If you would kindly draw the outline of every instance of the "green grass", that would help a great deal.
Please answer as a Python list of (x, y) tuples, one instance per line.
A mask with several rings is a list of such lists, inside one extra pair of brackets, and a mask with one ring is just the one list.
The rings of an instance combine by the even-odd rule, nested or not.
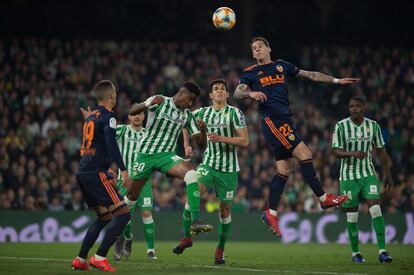
[[(261, 243), (253, 242), (228, 242), (226, 249), (226, 264), (218, 266), (213, 265), (215, 246), (214, 242), (197, 242), (181, 255), (175, 255), (170, 251), (176, 243), (170, 242), (156, 242), (158, 261), (150, 262), (146, 257), (146, 251), (144, 243), (138, 242), (133, 244), (133, 253), (128, 261), (124, 261), (114, 265), (121, 274), (161, 274), (165, 275), (180, 274), (274, 274), (278, 273), (287, 274), (330, 274), (335, 275), (356, 274), (413, 274), (414, 268), (414, 246), (389, 245), (388, 248), (394, 258), (394, 262), (390, 264), (380, 264), (377, 259), (377, 248), (373, 245), (361, 245), (361, 249), (367, 262), (363, 264), (355, 264), (350, 261), (350, 249), (348, 245), (288, 244), (268, 242)], [(74, 273), (70, 269), (71, 261), (78, 251), (80, 244), (16, 244), (6, 243), (0, 245), (0, 274), (61, 274)], [(96, 247), (91, 251), (95, 252)], [(109, 256), (113, 256), (111, 251)]]

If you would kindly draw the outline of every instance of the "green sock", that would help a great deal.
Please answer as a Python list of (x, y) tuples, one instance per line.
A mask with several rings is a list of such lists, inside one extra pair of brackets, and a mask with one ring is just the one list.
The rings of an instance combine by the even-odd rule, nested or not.
[(199, 189), (198, 184), (197, 182), (195, 182), (187, 184), (186, 188), (187, 200), (190, 207), (191, 216), (191, 220), (194, 221), (199, 219), (200, 205), (200, 193)]
[[(147, 244), (147, 248), (150, 249), (154, 249), (154, 223), (152, 217), (150, 218), (143, 218), (144, 228), (145, 237)], [(147, 220), (144, 220), (145, 219)]]
[(376, 233), (377, 241), (377, 245), (379, 249), (385, 249), (385, 225), (383, 216), (379, 216), (377, 217), (372, 219), (373, 226)]
[[(224, 249), (225, 244), (229, 234), (231, 222), (231, 218), (229, 215), (229, 217), (224, 219), (220, 222), (219, 229), (219, 241), (218, 248), (223, 249)], [(228, 223), (223, 223), (223, 222), (227, 222)]]
[(347, 229), (350, 242), (353, 254), (354, 253), (359, 252), (358, 241), (358, 227), (357, 223), (349, 222), (347, 222)]
[(182, 215), (183, 221), (183, 226), (186, 239), (187, 237), (191, 237), (190, 229), (191, 223), (191, 212), (188, 210), (184, 208), (183, 213), (183, 217)]

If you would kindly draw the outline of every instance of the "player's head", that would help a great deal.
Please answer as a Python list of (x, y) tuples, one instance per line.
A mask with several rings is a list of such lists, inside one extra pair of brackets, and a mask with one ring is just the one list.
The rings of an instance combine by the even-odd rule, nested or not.
[(143, 122), (145, 118), (145, 116), (144, 112), (142, 112), (135, 115), (128, 115), (128, 119), (130, 123), (134, 128), (141, 127)]
[(229, 97), (228, 89), (227, 88), (227, 84), (225, 80), (223, 79), (216, 79), (212, 81), (210, 85), (210, 94), (209, 92), (210, 99), (211, 99), (215, 102), (226, 102)]
[(252, 52), (253, 58), (257, 60), (263, 60), (270, 59), (270, 55), (271, 49), (268, 40), (263, 37), (253, 37), (250, 44)]
[(191, 108), (197, 99), (200, 95), (200, 88), (195, 82), (189, 81), (185, 81), (182, 85), (179, 90), (174, 97), (175, 99), (174, 101), (177, 107), (181, 109), (187, 109)]
[(101, 81), (100, 81), (95, 85), (94, 90), (95, 95), (98, 102), (108, 106), (107, 107), (113, 108), (116, 104), (116, 92), (114, 84), (109, 80), (103, 80)]
[(355, 96), (351, 98), (349, 102), (349, 111), (352, 119), (360, 119), (364, 116), (365, 110), (365, 100), (363, 97), (357, 96)]

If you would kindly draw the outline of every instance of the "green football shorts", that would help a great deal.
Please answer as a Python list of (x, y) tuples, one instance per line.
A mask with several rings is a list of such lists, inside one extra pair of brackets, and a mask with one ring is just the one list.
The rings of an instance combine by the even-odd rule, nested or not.
[(169, 170), (176, 165), (184, 160), (180, 157), (173, 153), (160, 153), (150, 154), (138, 153), (134, 165), (133, 164), (131, 179), (135, 180), (144, 179), (149, 179), (151, 176), (153, 171), (157, 170), (165, 174)]
[(340, 194), (348, 196), (348, 200), (341, 205), (345, 208), (348, 208), (358, 206), (362, 198), (369, 199), (380, 199), (380, 183), (376, 176), (369, 176), (358, 179), (352, 180), (348, 180), (340, 181)]
[(197, 172), (199, 176), (198, 182), (204, 184), (208, 189), (214, 187), (215, 189), (216, 195), (219, 199), (221, 201), (225, 203), (232, 203), (235, 194), (237, 189), (238, 181), (238, 172), (223, 172), (212, 168), (204, 164), (200, 164), (197, 169)]
[[(153, 200), (152, 185), (151, 178), (150, 177), (145, 183), (140, 194), (140, 195), (135, 204), (137, 206), (142, 210), (147, 210), (151, 211), (153, 208)], [(127, 189), (122, 186), (122, 180), (118, 180), (117, 184), (117, 188), (121, 195), (125, 196), (127, 192)]]

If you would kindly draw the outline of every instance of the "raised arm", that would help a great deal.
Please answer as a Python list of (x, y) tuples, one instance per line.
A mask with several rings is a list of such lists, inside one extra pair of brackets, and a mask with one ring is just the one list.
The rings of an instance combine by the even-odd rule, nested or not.
[(152, 96), (145, 101), (140, 103), (137, 103), (133, 104), (129, 111), (129, 115), (130, 115), (134, 116), (147, 110), (150, 106), (157, 105), (163, 102), (164, 98), (161, 96)]
[(339, 79), (316, 71), (312, 71), (300, 70), (299, 71), (296, 76), (299, 77), (309, 79), (315, 82), (319, 82), (331, 84), (339, 84), (343, 85), (354, 84), (361, 82), (359, 78), (341, 78)]
[(237, 99), (241, 99), (250, 98), (254, 100), (262, 102), (267, 100), (267, 99), (266, 95), (262, 92), (249, 91), (249, 89), (248, 85), (244, 84), (239, 84), (236, 88), (234, 92), (234, 98)]

